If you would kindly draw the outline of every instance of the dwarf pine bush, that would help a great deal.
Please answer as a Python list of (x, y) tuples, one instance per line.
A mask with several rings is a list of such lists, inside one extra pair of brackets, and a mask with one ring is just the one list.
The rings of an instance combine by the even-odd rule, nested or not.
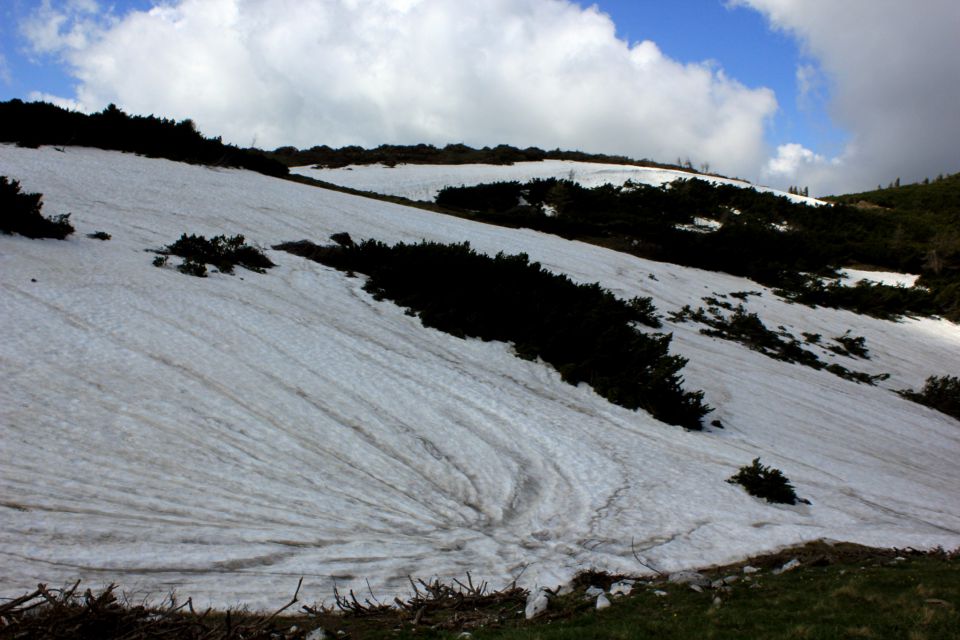
[(771, 503), (796, 504), (799, 500), (791, 483), (779, 469), (762, 465), (759, 458), (755, 458), (750, 465), (741, 467), (737, 473), (726, 481), (743, 486), (748, 493), (756, 497), (762, 498)]
[(75, 231), (68, 219), (70, 214), (59, 215), (52, 218), (45, 217), (41, 214), (42, 202), (42, 195), (38, 193), (22, 193), (19, 182), (0, 175), (0, 231), (7, 234), (15, 233), (30, 238), (46, 238), (63, 239)]
[(904, 397), (942, 412), (960, 420), (960, 378), (953, 376), (932, 376), (928, 377), (922, 390), (918, 392), (911, 390), (904, 390), (899, 392)]
[(389, 246), (374, 240), (357, 243), (341, 241), (337, 246), (320, 246), (304, 241), (274, 246), (344, 271), (367, 274), (365, 289), (377, 299), (390, 299), (418, 317), (422, 324), (462, 338), (470, 337), (511, 343), (518, 358), (543, 360), (553, 366), (566, 382), (575, 385), (584, 382), (609, 401), (630, 409), (644, 409), (663, 422), (701, 430), (701, 418), (711, 410), (703, 401), (703, 391), (685, 392), (679, 372), (687, 360), (669, 353), (670, 335), (641, 331), (638, 325), (655, 328), (661, 324), (648, 297), (622, 301), (598, 284), (576, 284), (564, 276), (551, 273), (523, 254), (487, 256), (474, 251), (468, 243), (447, 245), (430, 242)]
[(157, 252), (163, 255), (174, 255), (184, 258), (184, 262), (177, 268), (184, 273), (201, 277), (206, 275), (206, 265), (210, 264), (223, 273), (232, 273), (235, 266), (239, 265), (256, 272), (261, 273), (275, 265), (259, 248), (246, 244), (243, 234), (230, 237), (222, 235), (208, 239), (202, 236), (182, 234), (178, 240)]

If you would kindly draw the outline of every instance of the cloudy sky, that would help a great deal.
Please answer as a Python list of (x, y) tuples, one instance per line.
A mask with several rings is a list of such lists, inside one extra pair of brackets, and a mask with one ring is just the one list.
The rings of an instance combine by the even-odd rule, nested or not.
[(43, 99), (91, 112), (113, 103), (130, 112), (194, 119), (205, 135), (219, 135), (231, 143), (264, 147), (431, 142), (462, 142), (476, 146), (503, 143), (620, 154), (671, 162), (681, 158), (726, 174), (774, 186), (802, 185), (819, 195), (866, 189), (900, 178), (905, 183), (960, 169), (960, 2), (954, 0), (718, 0), (369, 0), (3, 0), (0, 10), (0, 98)]

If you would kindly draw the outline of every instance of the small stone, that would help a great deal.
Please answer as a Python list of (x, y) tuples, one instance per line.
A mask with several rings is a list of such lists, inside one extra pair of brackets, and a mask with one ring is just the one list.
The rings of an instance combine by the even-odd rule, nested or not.
[(742, 571), (743, 573), (748, 575), (756, 573), (760, 571), (761, 570), (757, 568), (749, 565), (743, 567)]
[(698, 585), (694, 584), (690, 584), (690, 589), (698, 593), (703, 593), (704, 589)]
[(611, 606), (610, 600), (606, 596), (603, 592), (597, 596), (596, 607), (598, 610), (607, 608)]
[(653, 594), (658, 597), (665, 597), (669, 595), (668, 592), (667, 592), (660, 590), (654, 590)]
[(534, 618), (544, 613), (547, 609), (549, 605), (549, 600), (546, 591), (542, 588), (537, 591), (531, 592), (528, 598), (525, 610), (525, 617), (529, 620)]
[(713, 606), (716, 607), (720, 607), (722, 603), (722, 599), (718, 596), (713, 599)]
[(679, 584), (696, 584), (702, 587), (706, 587), (710, 586), (710, 579), (698, 572), (694, 571), (680, 571), (669, 575), (668, 582)]
[(325, 640), (329, 637), (323, 628), (317, 628), (310, 632), (305, 636), (305, 640)]
[(473, 638), (473, 635), (469, 632), (463, 631), (456, 637), (462, 640), (469, 640)]
[(731, 585), (735, 583), (739, 580), (739, 576), (737, 575), (730, 575), (723, 578), (723, 582), (727, 585)]
[(802, 565), (798, 559), (794, 558), (788, 562), (778, 569), (776, 569), (772, 572), (776, 575), (786, 572), (791, 571), (797, 568)]
[(630, 594), (633, 588), (633, 582), (625, 580), (612, 584), (609, 591), (610, 595), (615, 596), (621, 595), (625, 596)]

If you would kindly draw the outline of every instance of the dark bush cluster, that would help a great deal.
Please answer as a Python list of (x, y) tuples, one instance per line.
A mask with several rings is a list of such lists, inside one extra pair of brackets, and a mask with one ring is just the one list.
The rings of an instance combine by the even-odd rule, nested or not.
[[(739, 343), (774, 359), (803, 365), (818, 370), (823, 369), (840, 377), (860, 383), (872, 385), (889, 378), (889, 374), (869, 374), (852, 370), (835, 363), (827, 364), (803, 345), (822, 345), (820, 334), (803, 333), (803, 342), (781, 326), (778, 331), (767, 328), (757, 314), (748, 312), (741, 303), (734, 307), (728, 302), (711, 297), (704, 297), (710, 307), (693, 310), (688, 304), (679, 311), (671, 313), (668, 318), (674, 322), (692, 321), (706, 326), (699, 331), (705, 335)], [(850, 335), (849, 331), (834, 339), (835, 344), (824, 346), (826, 350), (845, 356), (869, 359), (864, 337)], [(732, 312), (724, 316), (721, 308)]]
[(259, 273), (276, 265), (258, 248), (247, 244), (243, 235), (229, 237), (222, 235), (208, 239), (202, 236), (182, 234), (177, 241), (157, 252), (161, 254), (154, 261), (154, 266), (163, 267), (166, 263), (166, 256), (175, 255), (184, 258), (183, 263), (176, 268), (183, 273), (200, 277), (205, 277), (207, 273), (206, 265), (210, 264), (223, 273), (233, 273), (234, 267), (238, 265)]
[(130, 152), (192, 163), (243, 168), (278, 177), (289, 174), (286, 166), (265, 156), (260, 151), (240, 149), (231, 145), (224, 145), (219, 138), (212, 139), (201, 136), (190, 119), (178, 122), (152, 116), (130, 116), (112, 104), (101, 112), (90, 115), (66, 110), (51, 104), (41, 102), (25, 103), (19, 100), (0, 102), (0, 142), (16, 142), (22, 146), (57, 145), (85, 146)]
[(19, 182), (0, 175), (0, 231), (7, 234), (15, 233), (31, 238), (46, 238), (63, 239), (75, 231), (69, 220), (69, 214), (58, 215), (52, 218), (45, 217), (41, 214), (42, 202), (42, 195), (38, 193), (22, 193)]
[(778, 469), (762, 465), (759, 458), (755, 458), (751, 465), (741, 467), (737, 473), (726, 481), (743, 486), (749, 494), (772, 503), (777, 503), (793, 505), (800, 501), (809, 504), (809, 502), (798, 498), (792, 485), (783, 473)]
[(347, 272), (367, 274), (365, 289), (377, 299), (389, 299), (419, 316), (422, 323), (459, 337), (471, 337), (512, 343), (518, 356), (529, 359), (539, 358), (555, 367), (569, 384), (587, 383), (607, 400), (630, 409), (644, 408), (661, 421), (700, 430), (701, 418), (711, 409), (703, 403), (703, 393), (683, 391), (680, 370), (687, 361), (669, 353), (670, 335), (641, 332), (636, 325), (661, 326), (651, 301), (643, 297), (624, 302), (596, 284), (576, 284), (565, 277), (549, 272), (523, 254), (490, 257), (477, 253), (467, 243), (450, 245), (428, 242), (390, 246), (372, 239), (358, 244), (342, 240), (337, 246), (321, 246), (305, 241), (274, 246)]
[[(732, 185), (715, 185), (699, 179), (679, 180), (661, 187), (628, 183), (620, 187), (606, 185), (589, 189), (570, 181), (550, 179), (443, 189), (436, 202), (449, 210), (491, 223), (515, 227), (526, 227), (570, 238), (585, 239), (643, 257), (747, 277), (778, 290), (778, 294), (805, 304), (845, 308), (887, 319), (906, 314), (926, 315), (937, 314), (960, 320), (960, 237), (953, 231), (960, 222), (960, 206), (933, 211), (900, 210), (880, 211), (843, 204), (818, 208), (792, 202), (784, 197)], [(836, 267), (853, 264), (872, 265), (884, 269), (921, 273), (920, 287), (904, 288), (864, 282), (853, 288), (828, 282)], [(688, 231), (694, 216), (715, 220), (723, 226), (707, 234)], [(955, 202), (960, 201), (960, 186), (954, 189)]]
[(934, 376), (928, 377), (921, 391), (905, 390), (899, 392), (904, 397), (937, 410), (960, 420), (960, 378), (953, 376)]
[(559, 160), (681, 169), (696, 173), (692, 168), (654, 162), (646, 159), (635, 160), (622, 156), (599, 154), (590, 154), (578, 151), (548, 150), (532, 147), (522, 149), (504, 144), (476, 149), (463, 144), (449, 144), (441, 148), (427, 144), (411, 145), (384, 145), (371, 149), (354, 146), (334, 148), (324, 145), (301, 150), (290, 146), (279, 148), (267, 155), (289, 166), (314, 165), (327, 168), (334, 168), (353, 165), (383, 164), (389, 166), (400, 164), (439, 164), (444, 165), (477, 164), (509, 165), (517, 162), (549, 160)]

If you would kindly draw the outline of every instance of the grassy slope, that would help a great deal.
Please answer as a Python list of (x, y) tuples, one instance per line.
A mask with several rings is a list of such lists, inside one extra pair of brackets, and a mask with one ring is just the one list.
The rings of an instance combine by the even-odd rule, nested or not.
[[(477, 639), (537, 639), (722, 638), (904, 638), (926, 640), (957, 638), (960, 631), (960, 558), (939, 552), (927, 555), (820, 542), (749, 560), (760, 571), (746, 577), (741, 570), (746, 563), (703, 571), (711, 580), (737, 574), (730, 589), (697, 592), (686, 586), (664, 583), (637, 584), (630, 596), (613, 598), (612, 607), (598, 612), (584, 592), (591, 583), (607, 589), (614, 577), (603, 574), (583, 574), (573, 593), (553, 599), (547, 612), (533, 621), (525, 621), (523, 592), (507, 590), (501, 596), (461, 600), (454, 594), (441, 602), (411, 601), (404, 607), (371, 606), (351, 613), (312, 609), (312, 616), (295, 612), (292, 601), (283, 616), (253, 615), (240, 612), (194, 612), (187, 604), (145, 609), (134, 604), (119, 605), (110, 594), (75, 600), (72, 607), (50, 606), (25, 616), (24, 612), (39, 596), (5, 612), (5, 624), (0, 626), (0, 639), (49, 637), (102, 638), (202, 638), (301, 638), (321, 627), (330, 638), (460, 638), (465, 629)], [(793, 558), (802, 562), (798, 569), (776, 575), (774, 570)]]

